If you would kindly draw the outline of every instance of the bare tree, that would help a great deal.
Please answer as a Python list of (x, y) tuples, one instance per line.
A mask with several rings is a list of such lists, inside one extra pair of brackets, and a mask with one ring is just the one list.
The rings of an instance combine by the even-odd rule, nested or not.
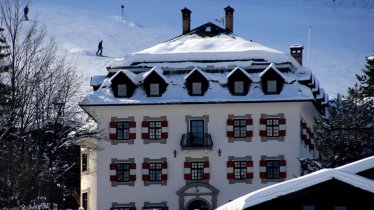
[(10, 48), (10, 56), (4, 58), (9, 65), (8, 71), (2, 74), (1, 83), (8, 87), (6, 104), (0, 107), (6, 111), (1, 117), (0, 126), (0, 207), (12, 207), (24, 205), (33, 205), (44, 202), (51, 203), (63, 198), (59, 189), (67, 186), (62, 182), (62, 178), (72, 167), (66, 159), (66, 152), (72, 151), (73, 146), (66, 136), (77, 124), (75, 117), (77, 113), (76, 99), (79, 88), (78, 76), (74, 68), (68, 65), (65, 59), (58, 57), (56, 44), (53, 39), (48, 37), (46, 27), (39, 24), (37, 20), (27, 21), (23, 20), (23, 9), (29, 1), (13, 0), (0, 0), (0, 17), (4, 30), (3, 34)]

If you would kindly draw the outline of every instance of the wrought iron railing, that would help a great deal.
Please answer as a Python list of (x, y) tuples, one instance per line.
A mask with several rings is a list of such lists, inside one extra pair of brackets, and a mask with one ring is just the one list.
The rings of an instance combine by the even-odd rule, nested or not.
[(180, 144), (182, 148), (182, 150), (187, 150), (192, 149), (190, 150), (203, 149), (211, 149), (213, 145), (213, 142), (210, 134), (208, 133), (186, 133), (188, 134), (183, 134), (181, 140)]

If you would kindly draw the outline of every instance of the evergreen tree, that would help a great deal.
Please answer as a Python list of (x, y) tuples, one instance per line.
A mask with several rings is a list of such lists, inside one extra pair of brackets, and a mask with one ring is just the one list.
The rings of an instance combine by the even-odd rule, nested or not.
[[(365, 69), (363, 69), (363, 74), (361, 75), (356, 74), (356, 77), (359, 83), (358, 88), (350, 88), (349, 91), (350, 94), (355, 94), (354, 92), (358, 93), (363, 97), (374, 97), (374, 55), (366, 58), (366, 62)], [(359, 90), (354, 90), (357, 89)]]

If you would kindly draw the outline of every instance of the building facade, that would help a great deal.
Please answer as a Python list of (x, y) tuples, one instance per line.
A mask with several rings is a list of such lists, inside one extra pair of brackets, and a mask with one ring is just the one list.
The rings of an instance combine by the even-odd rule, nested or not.
[(323, 114), (328, 98), (309, 69), (301, 66), (298, 60), (302, 59), (302, 45), (291, 45), (291, 55), (264, 46), (255, 42), (245, 40), (233, 34), (233, 18), (234, 8), (226, 7), (226, 29), (221, 28), (210, 22), (190, 31), (190, 19), (191, 11), (186, 8), (182, 10), (182, 35), (148, 49), (133, 54), (126, 59), (113, 61), (108, 66), (106, 75), (92, 76), (91, 81), (94, 90), (79, 104), (96, 122), (101, 135), (95, 138), (86, 138), (87, 145), (93, 146), (82, 147), (82, 171), (81, 182), (82, 206), (86, 209), (94, 210), (111, 209), (150, 209), (154, 210), (177, 209), (195, 209), (208, 210), (213, 209), (251, 191), (302, 175), (303, 171), (298, 157), (315, 158), (318, 154), (314, 147), (313, 120)]

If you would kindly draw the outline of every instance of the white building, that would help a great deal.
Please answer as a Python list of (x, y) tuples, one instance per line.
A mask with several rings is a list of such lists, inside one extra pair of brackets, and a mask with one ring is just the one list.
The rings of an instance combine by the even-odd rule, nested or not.
[(90, 83), (95, 89), (79, 104), (97, 123), (103, 137), (96, 139), (85, 139), (95, 145), (95, 149), (82, 148), (82, 178), (81, 182), (82, 206), (89, 210), (122, 209), (202, 209), (213, 209), (251, 191), (300, 176), (303, 172), (297, 157), (315, 157), (312, 126), (315, 118), (324, 113), (327, 97), (309, 69), (301, 66), (303, 46), (297, 45), (291, 46), (291, 55), (270, 48), (254, 42), (245, 40), (233, 34), (233, 8), (226, 7), (226, 28), (222, 29), (211, 22), (190, 31), (190, 17), (191, 11), (186, 8), (182, 10), (183, 24), (183, 34), (170, 40), (139, 52), (132, 54), (126, 59), (114, 61), (108, 65), (108, 75), (93, 76)]

